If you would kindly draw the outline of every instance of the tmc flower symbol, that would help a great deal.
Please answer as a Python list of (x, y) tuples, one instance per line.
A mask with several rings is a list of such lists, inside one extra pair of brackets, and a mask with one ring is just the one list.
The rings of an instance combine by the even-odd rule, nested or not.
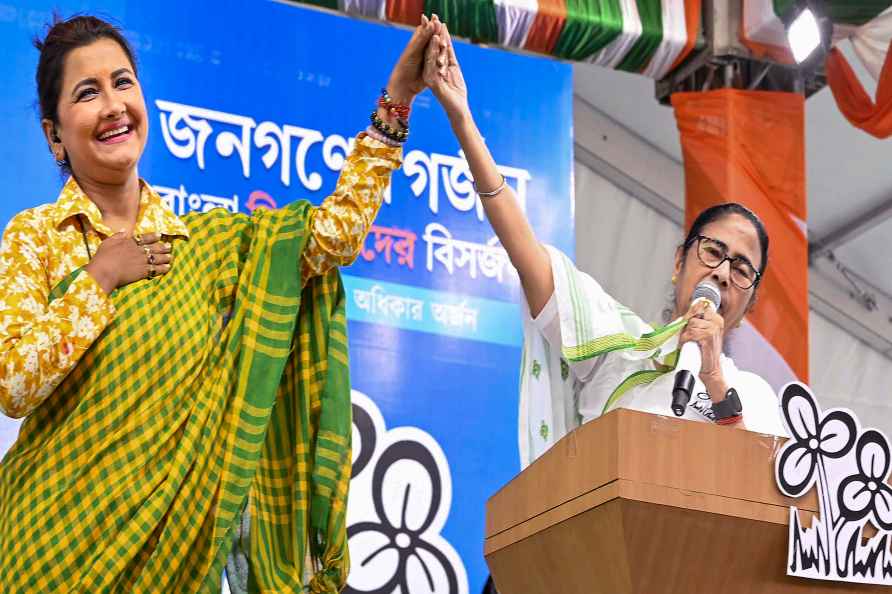
[[(353, 558), (351, 580), (347, 592), (373, 592), (377, 594), (408, 593), (418, 590), (412, 584), (425, 584), (429, 593), (457, 594), (459, 590), (457, 573), (448, 557), (430, 541), (429, 531), (442, 503), (442, 481), (437, 463), (430, 451), (417, 441), (401, 440), (393, 443), (383, 451), (375, 466), (372, 481), (372, 497), (378, 521), (367, 521), (350, 525), (347, 531)], [(363, 583), (364, 590), (358, 590), (352, 583)]]
[(866, 430), (858, 441), (856, 452), (858, 472), (844, 479), (840, 484), (838, 492), (838, 501), (842, 517), (851, 522), (857, 521), (871, 514), (875, 525), (883, 530), (892, 530), (892, 490), (887, 482), (890, 469), (890, 446), (882, 434), (874, 430)]
[(812, 395), (805, 388), (792, 383), (784, 392), (782, 398), (782, 409), (785, 420), (792, 437), (789, 443), (785, 446), (778, 462), (778, 484), (786, 495), (796, 497), (808, 491), (813, 485), (816, 479), (816, 470), (822, 458), (841, 458), (851, 450), (857, 435), (857, 425), (852, 416), (844, 411), (836, 410), (821, 416)]

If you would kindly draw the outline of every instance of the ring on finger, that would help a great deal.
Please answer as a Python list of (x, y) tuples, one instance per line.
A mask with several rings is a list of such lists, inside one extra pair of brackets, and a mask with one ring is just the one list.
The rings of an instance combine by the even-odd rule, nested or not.
[(133, 239), (135, 242), (137, 246), (142, 246), (142, 238), (140, 234), (137, 233), (133, 235)]
[(149, 253), (148, 256), (148, 262), (150, 265), (154, 265), (156, 263), (155, 254), (153, 253)]
[(156, 270), (154, 265), (150, 263), (148, 271), (148, 277), (149, 279), (153, 279), (156, 275)]

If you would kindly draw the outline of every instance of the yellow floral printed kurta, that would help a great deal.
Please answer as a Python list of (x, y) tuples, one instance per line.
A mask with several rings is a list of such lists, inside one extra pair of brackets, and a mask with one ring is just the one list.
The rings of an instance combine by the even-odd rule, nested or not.
[[(0, 248), (0, 410), (13, 418), (28, 415), (49, 396), (113, 319), (116, 312), (112, 301), (89, 274), (81, 272), (60, 298), (48, 303), (49, 292), (69, 274), (89, 261), (84, 235), (94, 255), (102, 240), (115, 232), (103, 223), (98, 209), (71, 177), (63, 188), (56, 202), (25, 210), (14, 217), (7, 226)], [(366, 234), (378, 210), (392, 171), (400, 165), (401, 151), (360, 134), (339, 178), (335, 192), (312, 212), (309, 239), (300, 264), (302, 281), (335, 267), (352, 263), (361, 249)], [(134, 234), (159, 233), (166, 236), (189, 238), (186, 226), (168, 209), (148, 184), (141, 182), (140, 207)]]

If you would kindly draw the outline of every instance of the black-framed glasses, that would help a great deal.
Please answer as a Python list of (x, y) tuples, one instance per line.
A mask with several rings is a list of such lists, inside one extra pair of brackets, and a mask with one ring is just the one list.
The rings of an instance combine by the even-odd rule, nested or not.
[(728, 256), (727, 245), (716, 239), (701, 235), (698, 235), (693, 241), (697, 241), (697, 255), (702, 264), (713, 269), (717, 268), (728, 260), (730, 264), (730, 280), (734, 285), (743, 290), (748, 290), (759, 282), (761, 275), (747, 259), (738, 256), (732, 257)]

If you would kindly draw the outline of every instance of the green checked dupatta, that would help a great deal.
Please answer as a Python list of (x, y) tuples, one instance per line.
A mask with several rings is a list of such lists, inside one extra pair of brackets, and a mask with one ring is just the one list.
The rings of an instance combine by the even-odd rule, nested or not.
[(306, 557), (312, 557), (316, 574), (308, 586), (311, 592), (336, 592), (345, 583), (349, 565), (345, 520), (350, 468), (351, 423), (344, 293), (336, 270), (312, 280), (301, 290), (300, 257), (307, 235), (310, 205), (302, 201), (277, 211), (259, 210), (250, 217), (219, 210), (183, 218), (191, 233), (189, 241), (174, 240), (175, 265), (168, 275), (122, 287), (113, 296), (118, 316), (55, 391), (22, 425), (20, 437), (0, 465), (0, 579), (4, 592), (220, 592), (222, 572), (240, 512), (248, 505), (251, 517), (250, 589), (259, 592), (300, 592)]

